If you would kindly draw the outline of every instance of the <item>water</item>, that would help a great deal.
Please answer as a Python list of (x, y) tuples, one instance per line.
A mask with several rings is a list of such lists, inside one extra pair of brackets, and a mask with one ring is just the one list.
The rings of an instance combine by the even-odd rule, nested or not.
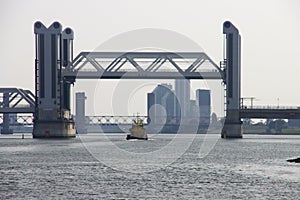
[[(283, 199), (299, 199), (300, 193), (300, 164), (285, 162), (289, 158), (300, 157), (300, 136), (274, 136), (244, 135), (245, 139), (233, 140), (217, 140), (215, 146), (211, 145), (211, 151), (203, 158), (199, 157), (199, 150), (205, 139), (203, 135), (197, 135), (195, 139), (192, 135), (184, 135), (180, 137), (181, 144), (176, 146), (170, 145), (174, 139), (174, 135), (152, 136), (150, 141), (124, 141), (125, 135), (114, 135), (108, 136), (90, 135), (85, 135), (80, 138), (63, 140), (49, 140), (31, 139), (28, 134), (22, 141), (21, 135), (6, 136), (0, 135), (0, 199), (202, 199)], [(159, 152), (163, 146), (171, 146), (169, 150), (160, 152), (159, 159), (151, 158), (151, 152)], [(147, 159), (140, 162), (132, 162), (133, 157), (143, 158), (146, 154)], [(179, 157), (181, 149), (185, 149), (192, 137), (193, 142)], [(113, 153), (112, 148), (119, 149), (121, 153), (117, 155)], [(124, 152), (132, 156), (127, 158)]]

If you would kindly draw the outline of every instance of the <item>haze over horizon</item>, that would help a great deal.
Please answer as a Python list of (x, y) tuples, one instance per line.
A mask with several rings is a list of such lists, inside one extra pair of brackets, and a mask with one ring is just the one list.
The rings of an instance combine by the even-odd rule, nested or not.
[(218, 64), (223, 58), (223, 42), (222, 25), (224, 21), (229, 20), (239, 29), (242, 39), (242, 97), (257, 97), (256, 105), (271, 105), (300, 106), (300, 97), (298, 79), (299, 70), (300, 22), (300, 1), (294, 0), (240, 1), (236, 0), (222, 1), (213, 0), (209, 1), (162, 1), (141, 2), (136, 0), (128, 1), (99, 1), (89, 0), (84, 3), (71, 1), (40, 1), (34, 0), (24, 1), (13, 0), (0, 2), (0, 24), (2, 28), (0, 40), (1, 44), (0, 53), (2, 63), (0, 77), (0, 87), (19, 87), (34, 90), (34, 44), (33, 23), (38, 20), (48, 26), (54, 21), (58, 21), (65, 27), (70, 27), (75, 31), (74, 50), (74, 57), (82, 51), (92, 51), (111, 38), (121, 33), (143, 28), (166, 29), (181, 34), (194, 41)]

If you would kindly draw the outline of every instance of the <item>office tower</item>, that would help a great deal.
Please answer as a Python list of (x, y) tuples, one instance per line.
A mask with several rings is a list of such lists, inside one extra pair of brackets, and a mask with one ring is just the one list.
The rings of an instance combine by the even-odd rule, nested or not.
[(175, 82), (175, 93), (178, 99), (179, 103), (179, 107), (177, 107), (176, 112), (177, 112), (177, 116), (180, 116), (179, 113), (181, 113), (181, 117), (183, 119), (189, 116), (190, 108), (190, 80), (186, 79), (176, 79)]
[(202, 121), (206, 122), (208, 121), (209, 123), (210, 119), (211, 111), (211, 107), (210, 90), (199, 89), (197, 90), (196, 91), (196, 97), (197, 105), (199, 109), (200, 118), (200, 122)]

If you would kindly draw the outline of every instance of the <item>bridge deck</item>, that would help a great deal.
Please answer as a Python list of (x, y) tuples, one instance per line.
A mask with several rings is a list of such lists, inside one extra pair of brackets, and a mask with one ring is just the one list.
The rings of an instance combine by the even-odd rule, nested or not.
[(14, 113), (34, 113), (35, 109), (34, 107), (24, 107), (8, 108), (1, 108), (0, 106), (0, 113), (9, 113), (7, 114)]
[(74, 79), (216, 79), (214, 80), (222, 79), (222, 75), (218, 72), (217, 71), (205, 72), (180, 72), (182, 73), (176, 72), (129, 72), (131, 71), (125, 72), (105, 72), (99, 71), (101, 72), (93, 71), (67, 71), (63, 72), (63, 77)]
[(242, 108), (240, 111), (240, 117), (243, 118), (256, 118), (275, 119), (300, 119), (300, 109), (298, 108), (249, 108), (251, 109), (246, 108)]

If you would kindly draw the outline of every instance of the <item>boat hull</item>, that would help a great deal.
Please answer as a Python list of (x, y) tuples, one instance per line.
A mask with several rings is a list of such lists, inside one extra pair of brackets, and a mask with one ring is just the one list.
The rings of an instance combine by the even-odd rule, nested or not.
[(148, 140), (148, 138), (146, 137), (137, 137), (130, 134), (128, 134), (126, 138), (126, 140), (134, 139), (143, 140)]

